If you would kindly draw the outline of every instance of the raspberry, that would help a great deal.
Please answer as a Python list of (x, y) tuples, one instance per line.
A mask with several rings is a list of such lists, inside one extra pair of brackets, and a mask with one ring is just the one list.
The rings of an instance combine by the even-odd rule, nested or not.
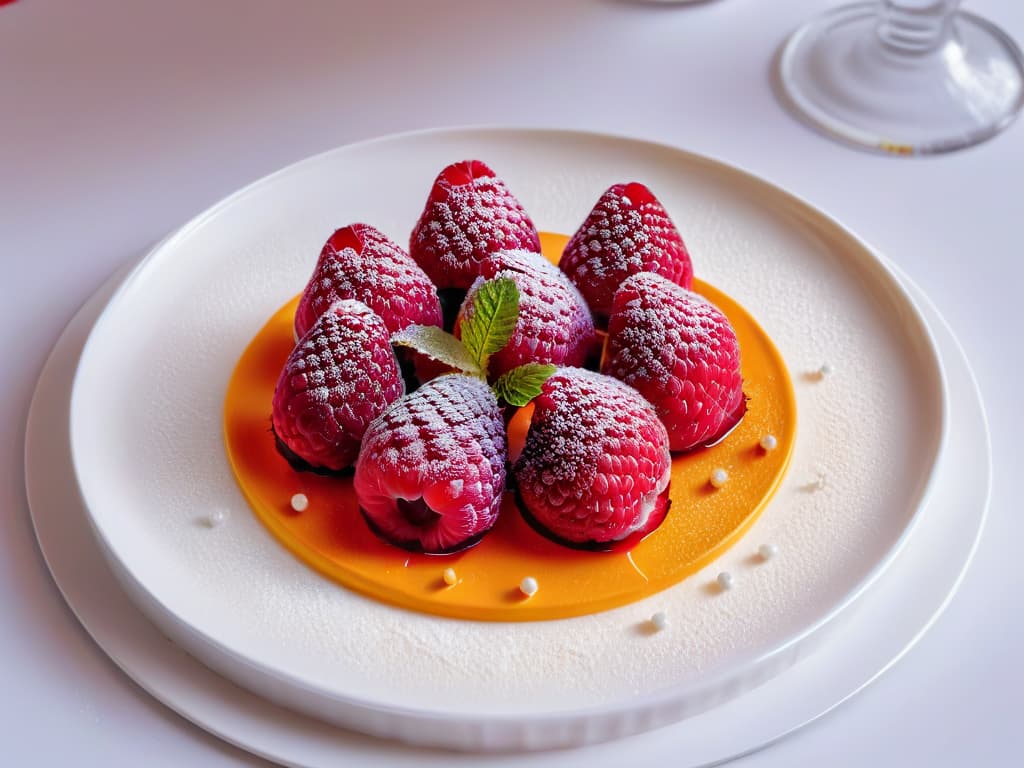
[(447, 166), (435, 180), (424, 210), (411, 235), (410, 254), (440, 289), (467, 289), (480, 274), (483, 266), (500, 250), (521, 249), (539, 253), (540, 245), (537, 230), (523, 207), (488, 166), (481, 161), (467, 160)]
[(699, 295), (690, 292), (655, 274), (642, 273), (629, 278), (616, 293), (609, 322), (607, 348), (601, 371), (632, 386), (651, 402), (668, 432), (671, 450), (682, 451), (715, 443), (731, 430), (745, 413), (746, 402), (742, 389), (739, 345), (729, 321), (719, 309)]
[(686, 288), (692, 285), (693, 270), (690, 257), (679, 233), (662, 205), (645, 185), (635, 182), (614, 185), (603, 194), (582, 225), (567, 243), (561, 258), (560, 267), (582, 294), (598, 322), (602, 325), (610, 312), (614, 294), (623, 281), (631, 275), (640, 272), (655, 272)]
[(334, 232), (323, 247), (312, 276), (300, 300), (295, 317), (295, 330), (297, 338), (303, 336), (321, 314), (337, 299), (355, 299), (364, 303), (380, 316), (390, 335), (412, 324), (440, 326), (441, 322), (441, 307), (435, 288), (427, 276), (404, 250), (372, 226), (357, 223)]
[(389, 542), (408, 549), (433, 553), (454, 551), (474, 544), (496, 521), (506, 483), (507, 437), (497, 400), (485, 382), (458, 373), (435, 378), (392, 405), (368, 427), (355, 471), (354, 486), (364, 516), (376, 533)]
[(555, 537), (575, 544), (615, 542), (645, 527), (664, 500), (660, 498), (670, 482), (670, 458), (667, 433), (649, 404), (633, 389), (612, 378), (578, 368), (564, 368), (548, 379), (535, 403), (535, 409), (522, 453), (513, 470), (521, 502), (535, 522)]
[(560, 270), (541, 256), (527, 251), (504, 251), (497, 254), (494, 261), (485, 266), (484, 274), (468, 292), (455, 327), (455, 335), (459, 338), (461, 321), (471, 312), (477, 288), (486, 279), (507, 277), (515, 282), (519, 290), (519, 314), (515, 329), (508, 343), (503, 349), (491, 356), (488, 373), (492, 380), (511, 369), (528, 362), (549, 363), (561, 366), (580, 366), (586, 360), (596, 341), (593, 321), (583, 298)]
[(372, 420), (404, 392), (402, 381), (383, 321), (363, 303), (353, 300), (342, 300), (333, 304), (299, 341), (287, 360), (276, 385), (272, 407), (272, 425), (279, 447), (288, 459), (301, 466), (304, 462), (314, 469), (337, 471), (347, 468), (354, 462), (365, 430)]

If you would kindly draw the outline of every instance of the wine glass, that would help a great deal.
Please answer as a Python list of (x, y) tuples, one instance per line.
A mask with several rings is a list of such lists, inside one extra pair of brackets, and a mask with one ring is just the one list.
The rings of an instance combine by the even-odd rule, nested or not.
[(803, 119), (835, 138), (878, 151), (904, 155), (941, 153), (966, 147), (992, 137), (1010, 124), (1024, 103), (1024, 58), (1014, 41), (993, 24), (977, 16), (957, 10), (960, 0), (881, 0), (842, 6), (817, 17), (796, 31), (785, 44), (779, 62), (780, 86), (791, 108)]

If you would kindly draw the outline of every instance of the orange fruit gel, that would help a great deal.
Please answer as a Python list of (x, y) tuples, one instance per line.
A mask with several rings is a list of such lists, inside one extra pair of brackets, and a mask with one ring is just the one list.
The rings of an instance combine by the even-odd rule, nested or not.
[[(795, 440), (796, 410), (791, 380), (781, 356), (765, 332), (743, 308), (714, 287), (695, 280), (695, 290), (716, 304), (731, 321), (740, 342), (744, 390), (749, 399), (748, 411), (737, 427), (715, 446), (674, 457), (670, 490), (671, 506), (663, 525), (631, 547), (609, 552), (578, 551), (556, 544), (534, 531), (522, 517), (512, 493), (507, 493), (496, 525), (477, 546), (463, 552), (441, 556), (410, 553), (379, 540), (369, 529), (360, 513), (351, 478), (325, 477), (295, 470), (277, 453), (269, 427), (270, 406), (278, 375), (294, 345), (292, 323), (297, 298), (280, 309), (259, 332), (240, 358), (227, 389), (224, 418), (226, 451), (240, 487), (260, 522), (294, 555), (326, 577), (367, 596), (408, 609), (462, 619), (504, 621), (548, 620), (589, 614), (634, 602), (679, 582), (714, 560), (741, 537), (764, 509), (785, 474)], [(529, 407), (520, 411), (510, 425), (510, 455), (521, 449), (529, 422)], [(555, 262), (566, 241), (565, 236), (542, 234), (543, 252)], [(708, 479), (715, 468), (725, 468), (730, 479), (721, 489), (713, 489)], [(538, 592), (527, 598), (518, 587), (527, 575), (537, 580)], [(306, 494), (309, 508), (298, 514), (289, 504), (294, 493)], [(777, 448), (767, 453), (759, 447), (760, 438), (768, 433), (777, 437)]]

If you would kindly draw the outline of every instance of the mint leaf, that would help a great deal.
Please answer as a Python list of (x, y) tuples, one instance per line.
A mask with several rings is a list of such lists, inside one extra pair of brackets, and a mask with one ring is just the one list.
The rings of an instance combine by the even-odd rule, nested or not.
[(497, 381), (494, 386), (495, 395), (513, 406), (524, 406), (540, 394), (543, 385), (549, 377), (555, 373), (557, 367), (551, 364), (527, 363), (504, 373)]
[(391, 336), (391, 345), (410, 348), (436, 361), (474, 376), (482, 377), (482, 371), (464, 345), (452, 335), (435, 326), (411, 325)]
[(481, 283), (475, 291), (472, 304), (466, 312), (460, 326), (461, 339), (467, 350), (482, 372), (486, 373), (489, 357), (506, 345), (514, 330), (519, 315), (519, 290), (512, 278), (500, 278)]

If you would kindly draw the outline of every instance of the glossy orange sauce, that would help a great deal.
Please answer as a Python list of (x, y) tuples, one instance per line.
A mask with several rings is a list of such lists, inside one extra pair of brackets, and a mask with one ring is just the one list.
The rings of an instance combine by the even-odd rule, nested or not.
[[(597, 552), (570, 550), (539, 535), (522, 519), (512, 493), (507, 493), (496, 525), (477, 546), (463, 552), (441, 556), (410, 553), (381, 541), (369, 530), (358, 509), (351, 478), (332, 478), (296, 471), (277, 453), (270, 429), (270, 405), (277, 377), (293, 346), (292, 321), (297, 298), (273, 315), (245, 350), (230, 381), (225, 399), (224, 428), (227, 454), (243, 494), (261, 523), (294, 555), (326, 577), (367, 596), (412, 610), (464, 619), (504, 621), (546, 620), (588, 614), (634, 602), (677, 583), (717, 558), (750, 527), (773, 495), (787, 468), (794, 444), (796, 423), (795, 398), (786, 366), (771, 340), (747, 312), (719, 290), (698, 280), (693, 287), (727, 314), (739, 338), (748, 411), (738, 426), (718, 445), (674, 458), (670, 488), (671, 508), (662, 526), (627, 551)], [(517, 454), (529, 425), (526, 408), (510, 424), (510, 451)], [(545, 256), (556, 262), (567, 238), (546, 233), (541, 236)], [(540, 588), (528, 599), (517, 588), (525, 575), (535, 577)], [(718, 466), (729, 473), (728, 483), (716, 491), (707, 480)], [(290, 506), (291, 495), (302, 492), (309, 498), (309, 509), (297, 514)], [(758, 447), (761, 436), (771, 433), (778, 439), (778, 448), (768, 453)], [(449, 587), (441, 576), (448, 566), (455, 570), (456, 583)]]

